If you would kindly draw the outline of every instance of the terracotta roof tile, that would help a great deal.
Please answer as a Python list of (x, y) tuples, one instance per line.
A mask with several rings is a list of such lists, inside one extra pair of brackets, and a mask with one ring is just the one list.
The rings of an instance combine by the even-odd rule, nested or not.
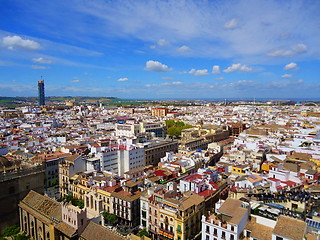
[(105, 239), (112, 240), (122, 240), (127, 239), (113, 232), (106, 228), (91, 221), (89, 223), (80, 236), (82, 239), (89, 240)]
[(289, 217), (282, 215), (281, 214), (272, 233), (281, 236), (285, 238), (295, 240), (302, 240), (304, 236), (306, 230), (307, 224), (304, 222), (300, 220)]

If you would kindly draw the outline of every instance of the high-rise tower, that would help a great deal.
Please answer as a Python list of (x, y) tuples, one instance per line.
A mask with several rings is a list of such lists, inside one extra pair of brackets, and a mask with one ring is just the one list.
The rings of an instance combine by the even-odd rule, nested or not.
[(44, 80), (39, 80), (38, 83), (38, 102), (39, 106), (44, 106), (45, 104), (45, 99), (44, 84)]

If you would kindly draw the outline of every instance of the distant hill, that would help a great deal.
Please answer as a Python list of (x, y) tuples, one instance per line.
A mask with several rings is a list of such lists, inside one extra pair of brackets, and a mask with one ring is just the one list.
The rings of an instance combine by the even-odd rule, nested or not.
[[(87, 103), (98, 103), (96, 102), (111, 104), (109, 103), (126, 102), (129, 100), (127, 100), (115, 97), (90, 97), (76, 96), (78, 97), (70, 96), (59, 97), (57, 96), (51, 96), (44, 98), (46, 99), (46, 103), (55, 103), (60, 104), (68, 101), (75, 100), (76, 102)], [(0, 106), (5, 107), (15, 107), (29, 105), (36, 105), (39, 98), (35, 97), (0, 97)]]

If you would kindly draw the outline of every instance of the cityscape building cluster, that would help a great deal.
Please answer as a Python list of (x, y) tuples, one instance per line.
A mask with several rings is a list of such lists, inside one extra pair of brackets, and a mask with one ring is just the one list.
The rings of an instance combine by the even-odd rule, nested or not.
[[(75, 101), (57, 105), (41, 102), (41, 85), (39, 85), (39, 106), (25, 106), (12, 109), (0, 108), (0, 172), (1, 228), (19, 223), (21, 231), (33, 239), (172, 239), (176, 240), (199, 239), (205, 240), (228, 239), (232, 240), (243, 239), (317, 239), (320, 235), (320, 189), (319, 185), (320, 159), (320, 110), (318, 106), (258, 104), (221, 104), (207, 103), (195, 105), (163, 105), (147, 104), (135, 107), (112, 107), (94, 103), (80, 104)], [(168, 134), (169, 121), (181, 122), (186, 126), (178, 136)]]

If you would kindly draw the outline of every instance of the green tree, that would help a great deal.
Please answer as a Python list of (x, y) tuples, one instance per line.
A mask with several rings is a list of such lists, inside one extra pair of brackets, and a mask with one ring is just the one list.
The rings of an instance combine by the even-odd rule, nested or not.
[(79, 199), (74, 198), (72, 195), (68, 195), (66, 196), (62, 199), (68, 202), (71, 202), (72, 205), (77, 206), (81, 209), (84, 208), (84, 201)]
[(144, 228), (140, 230), (138, 234), (139, 238), (140, 237), (146, 236), (149, 237), (149, 235), (146, 228)]
[(13, 236), (19, 233), (20, 231), (20, 227), (15, 225), (11, 225), (13, 226), (10, 226), (6, 228), (2, 231), (2, 235), (5, 237), (8, 237)]
[(108, 224), (112, 224), (113, 225), (118, 222), (118, 217), (116, 215), (108, 213), (109, 212), (103, 212), (102, 216), (103, 214), (104, 219)]
[(168, 135), (173, 136), (179, 137), (181, 134), (181, 129), (180, 129), (177, 127), (173, 127), (175, 126), (168, 128), (167, 133)]
[(19, 234), (15, 236), (14, 239), (15, 240), (29, 240), (31, 239), (24, 234)]
[(166, 123), (166, 127), (167, 129), (175, 125), (175, 121), (173, 120), (166, 120), (165, 123)]
[(177, 121), (175, 124), (175, 126), (180, 127), (178, 128), (183, 128), (185, 126), (184, 122), (180, 121)]

